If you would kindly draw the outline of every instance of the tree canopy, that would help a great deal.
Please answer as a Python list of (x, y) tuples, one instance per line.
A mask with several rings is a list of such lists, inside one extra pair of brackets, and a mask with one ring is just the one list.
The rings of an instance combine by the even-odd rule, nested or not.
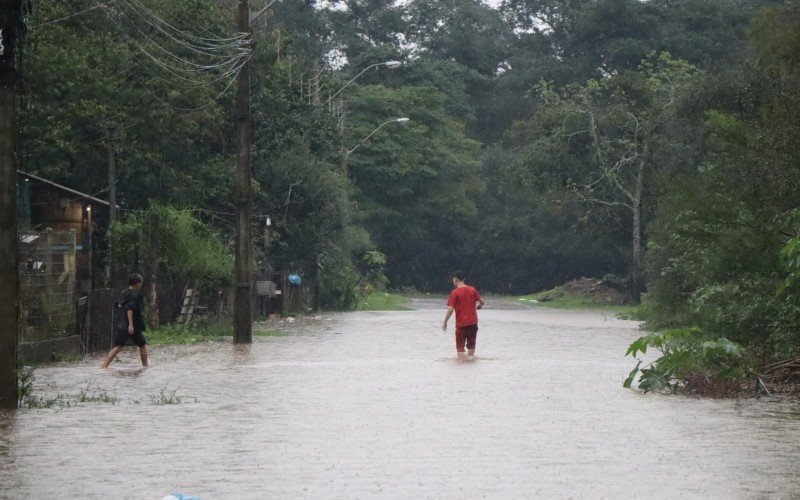
[[(796, 286), (792, 261), (798, 233), (797, 158), (800, 32), (798, 3), (761, 0), (506, 0), (495, 6), (476, 0), (322, 2), (285, 0), (275, 4), (254, 27), (252, 54), (234, 28), (235, 3), (227, 0), (125, 0), (99, 5), (88, 0), (36, 1), (23, 59), (21, 167), (88, 193), (105, 193), (110, 155), (117, 160), (119, 200), (133, 221), (154, 202), (193, 213), (225, 248), (230, 248), (233, 204), (231, 182), (235, 153), (232, 79), (246, 57), (252, 66), (254, 228), (258, 264), (296, 271), (318, 281), (322, 306), (348, 308), (368, 273), (385, 272), (390, 286), (444, 291), (450, 271), (463, 268), (481, 288), (506, 293), (531, 292), (582, 276), (627, 278), (634, 296), (646, 291), (645, 312), (652, 325), (694, 326), (793, 350), (799, 344), (796, 307), (776, 294)], [(364, 256), (384, 255), (380, 265), (366, 270)]]

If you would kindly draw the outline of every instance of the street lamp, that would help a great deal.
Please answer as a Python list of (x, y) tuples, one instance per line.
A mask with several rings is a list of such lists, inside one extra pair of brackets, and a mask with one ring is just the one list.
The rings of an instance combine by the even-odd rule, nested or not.
[(352, 148), (346, 151), (346, 156), (348, 157), (359, 147), (371, 137), (379, 130), (384, 126), (390, 123), (404, 123), (409, 121), (410, 119), (406, 117), (402, 117), (390, 120), (389, 120), (381, 124), (368, 135)]
[(350, 80), (335, 93), (328, 98), (324, 104), (326, 105), (332, 101), (335, 97), (354, 81), (363, 74), (370, 69), (380, 66), (384, 66), (390, 69), (396, 69), (402, 65), (401, 61), (392, 60), (386, 62), (371, 64), (373, 65), (368, 66)]

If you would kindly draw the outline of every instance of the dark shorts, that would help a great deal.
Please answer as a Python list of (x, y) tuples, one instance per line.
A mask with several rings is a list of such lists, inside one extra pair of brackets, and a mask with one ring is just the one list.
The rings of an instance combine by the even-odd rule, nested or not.
[(466, 343), (466, 349), (472, 350), (475, 349), (477, 333), (478, 331), (478, 324), (456, 328), (456, 344), (457, 352), (464, 352)]
[(113, 347), (124, 347), (129, 340), (134, 344), (140, 348), (145, 346), (147, 342), (142, 331), (135, 331), (134, 335), (130, 335), (127, 330), (115, 329), (115, 332), (113, 342)]

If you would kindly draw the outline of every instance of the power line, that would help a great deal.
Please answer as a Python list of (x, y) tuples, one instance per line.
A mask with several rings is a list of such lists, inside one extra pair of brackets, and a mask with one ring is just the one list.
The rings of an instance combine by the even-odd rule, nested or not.
[[(224, 62), (206, 65), (193, 62), (184, 58), (165, 48), (155, 41), (154, 37), (149, 37), (144, 33), (135, 20), (129, 17), (126, 13), (121, 11), (123, 15), (129, 19), (136, 29), (146, 40), (172, 59), (176, 61), (201, 70), (211, 70), (227, 66), (244, 54), (249, 54), (248, 43), (240, 44), (230, 47), (233, 52), (229, 54), (210, 54), (216, 57), (226, 57)], [(175, 41), (180, 45), (193, 50), (195, 49), (181, 41), (171, 37), (171, 39)], [(158, 26), (149, 23), (153, 27), (159, 30)]]
[[(143, 11), (136, 9), (130, 2), (129, 5), (134, 11), (142, 16), (148, 24), (165, 35), (169, 38), (185, 47), (198, 53), (215, 57), (227, 57), (223, 54), (218, 54), (210, 51), (214, 49), (235, 49), (247, 44), (246, 34), (241, 34), (233, 38), (219, 38), (215, 41), (228, 41), (231, 43), (215, 44), (211, 44), (205, 41), (201, 44), (193, 43), (187, 40), (180, 40), (173, 35), (170, 31), (181, 34), (186, 38), (195, 36), (173, 27), (142, 6)], [(171, 28), (171, 30), (167, 30), (164, 26)], [(213, 40), (215, 39), (203, 39), (201, 40)]]
[[(136, 0), (120, 0), (120, 5), (129, 7), (130, 12), (123, 8), (118, 9), (119, 16), (109, 13), (112, 21), (141, 54), (154, 64), (157, 69), (169, 75), (166, 79), (156, 73), (152, 76), (171, 86), (193, 91), (229, 79), (222, 90), (218, 93), (206, 104), (194, 107), (183, 107), (172, 104), (142, 84), (139, 85), (157, 100), (174, 109), (182, 111), (195, 111), (209, 106), (220, 99), (231, 87), (236, 77), (251, 57), (250, 41), (247, 34), (240, 34), (234, 37), (224, 38), (200, 37), (177, 28), (154, 13)], [(208, 64), (198, 63), (179, 55), (166, 46), (172, 43), (206, 57), (225, 58), (222, 62), (218, 61)], [(141, 20), (164, 39), (160, 44), (156, 37), (147, 35), (142, 29)], [(143, 39), (138, 41), (129, 31), (130, 25)], [(121, 17), (125, 19), (129, 27), (123, 26)]]
[[(122, 15), (129, 19), (134, 28), (147, 41), (144, 42), (133, 37), (117, 20), (112, 18), (125, 36), (135, 45), (138, 50), (144, 54), (151, 60), (174, 77), (193, 83), (207, 84), (209, 81), (203, 81), (187, 78), (187, 76), (207, 75), (212, 69), (230, 67), (224, 71), (218, 80), (229, 74), (229, 72), (234, 71), (242, 64), (242, 59), (249, 58), (250, 53), (249, 49), (238, 49), (235, 53), (231, 55), (227, 61), (214, 65), (200, 65), (184, 59), (165, 48), (146, 35), (131, 17), (122, 11)], [(152, 53), (143, 46), (147, 43), (153, 45), (175, 62), (183, 63), (198, 69), (180, 67), (162, 60), (156, 55)], [(181, 75), (179, 72), (183, 72), (186, 76)]]
[(41, 28), (41, 27), (56, 23), (78, 16), (98, 8), (103, 8), (108, 6), (117, 0), (112, 0), (106, 3), (101, 3), (76, 13), (71, 14), (63, 17), (35, 25), (28, 28), (32, 30), (35, 29)]
[(134, 3), (139, 6), (146, 16), (154, 20), (158, 23), (170, 29), (176, 33), (180, 34), (189, 39), (205, 42), (214, 42), (240, 40), (248, 37), (248, 33), (239, 33), (238, 36), (225, 38), (221, 37), (210, 38), (200, 37), (176, 28), (154, 13), (145, 6), (136, 0), (123, 0), (129, 5)]

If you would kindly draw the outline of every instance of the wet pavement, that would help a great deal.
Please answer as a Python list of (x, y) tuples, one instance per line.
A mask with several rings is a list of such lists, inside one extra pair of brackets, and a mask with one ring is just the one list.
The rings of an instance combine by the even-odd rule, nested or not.
[(100, 357), (36, 369), (35, 394), (43, 399), (83, 393), (86, 399), (114, 398), (117, 402), (87, 401), (0, 415), (0, 498), (160, 498), (174, 491), (210, 498), (800, 498), (800, 407), (794, 403), (766, 400), (709, 400), (641, 393), (621, 388), (634, 363), (622, 354), (639, 333), (636, 323), (597, 313), (502, 307), (483, 309), (475, 362), (457, 363), (452, 336), (439, 330), (445, 311), (437, 302), (416, 301), (417, 310), (406, 312), (366, 312), (326, 315), (317, 320), (281, 324), (282, 336), (258, 337), (252, 346), (242, 348), (223, 343), (151, 348), (152, 369), (140, 370), (136, 350), (125, 350), (111, 371), (99, 370)]

